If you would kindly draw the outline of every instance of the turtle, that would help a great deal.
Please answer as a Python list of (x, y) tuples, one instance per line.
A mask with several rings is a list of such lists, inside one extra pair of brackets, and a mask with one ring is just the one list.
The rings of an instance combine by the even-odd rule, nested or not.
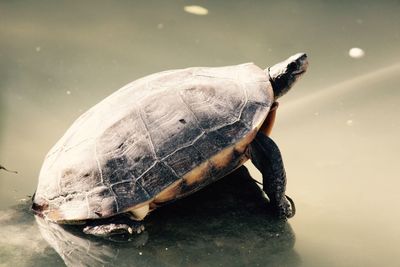
[(295, 214), (294, 202), (285, 195), (286, 185), (286, 176), (280, 150), (273, 140), (269, 137), (274, 123), (278, 104), (277, 99), (286, 93), (307, 69), (308, 61), (306, 53), (298, 53), (271, 67), (263, 69), (252, 63), (220, 67), (197, 67), (159, 72), (131, 82), (104, 99), (80, 116), (46, 155), (39, 174), (38, 185), (33, 198), (32, 209), (36, 215), (58, 224), (84, 224), (83, 231), (88, 234), (105, 237), (122, 233), (129, 234), (142, 232), (145, 217), (156, 208), (191, 194), (234, 171), (249, 159), (262, 174), (263, 179), (262, 188), (268, 198), (277, 218), (286, 220)]

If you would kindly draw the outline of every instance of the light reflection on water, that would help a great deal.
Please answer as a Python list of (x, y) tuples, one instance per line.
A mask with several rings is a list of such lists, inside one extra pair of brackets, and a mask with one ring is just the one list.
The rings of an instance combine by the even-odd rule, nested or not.
[[(398, 173), (400, 124), (398, 118), (400, 93), (398, 85), (400, 54), (400, 4), (395, 1), (367, 1), (342, 3), (331, 1), (313, 1), (308, 3), (293, 1), (270, 3), (266, 1), (251, 1), (201, 2), (210, 13), (201, 17), (184, 12), (184, 5), (196, 5), (201, 3), (154, 1), (138, 3), (85, 2), (81, 3), (42, 1), (29, 2), (1, 1), (0, 10), (0, 164), (19, 171), (18, 175), (0, 171), (0, 265), (29, 266), (60, 265), (63, 261), (57, 253), (63, 254), (63, 242), (68, 242), (68, 236), (84, 247), (90, 244), (92, 260), (109, 264), (130, 265), (134, 261), (148, 266), (205, 265), (212, 263), (231, 265), (233, 260), (239, 265), (338, 266), (398, 266), (400, 262), (398, 254), (400, 216), (394, 205), (400, 203)], [(241, 197), (229, 201), (218, 199), (228, 207), (216, 217), (212, 200), (203, 205), (204, 210), (195, 212), (186, 206), (198, 197), (161, 210), (149, 225), (146, 245), (118, 245), (85, 239), (56, 229), (53, 234), (63, 237), (53, 250), (42, 237), (32, 215), (27, 210), (29, 203), (15, 205), (18, 200), (32, 194), (37, 182), (37, 174), (45, 154), (77, 116), (123, 85), (139, 77), (162, 70), (192, 66), (219, 66), (254, 61), (260, 66), (271, 65), (298, 51), (308, 52), (310, 59), (310, 68), (305, 76), (288, 95), (282, 98), (273, 137), (282, 150), (288, 174), (288, 193), (297, 203), (298, 214), (286, 224), (280, 225), (270, 221), (260, 208), (251, 207), (254, 212), (247, 211)], [(352, 47), (363, 48), (364, 57), (354, 59), (347, 54)], [(245, 199), (249, 205), (264, 205), (263, 201)], [(231, 214), (235, 209), (243, 217), (239, 219)], [(259, 179), (259, 174), (249, 165), (250, 172)], [(113, 258), (107, 256), (110, 250), (117, 255)], [(236, 183), (226, 183), (228, 189)], [(228, 193), (216, 190), (224, 197)]]

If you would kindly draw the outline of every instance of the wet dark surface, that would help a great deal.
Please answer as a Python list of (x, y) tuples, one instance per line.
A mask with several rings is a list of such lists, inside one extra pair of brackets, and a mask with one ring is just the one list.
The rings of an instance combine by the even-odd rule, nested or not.
[[(269, 205), (261, 190), (250, 176), (246, 168), (242, 167), (234, 173), (215, 183), (198, 193), (169, 205), (152, 213), (147, 219), (145, 225), (147, 230), (139, 235), (131, 237), (125, 236), (114, 237), (110, 240), (88, 236), (82, 233), (82, 226), (69, 226), (63, 227), (52, 223), (48, 223), (39, 217), (34, 218), (29, 211), (30, 201), (25, 202), (11, 208), (11, 215), (0, 223), (6, 228), (17, 227), (33, 229), (25, 234), (27, 239), (32, 238), (36, 240), (44, 239), (59, 255), (67, 266), (111, 266), (115, 265), (122, 266), (247, 266), (297, 266), (300, 262), (299, 256), (293, 249), (295, 242), (295, 235), (288, 221), (277, 221), (272, 215)], [(42, 262), (47, 264), (60, 263), (60, 258), (45, 246), (42, 253), (32, 257), (32, 264), (36, 265)], [(5, 253), (4, 258), (10, 257), (12, 253)]]
[[(197, 2), (175, 1), (118, 2), (98, 1), (72, 2), (68, 1), (0, 1), (0, 164), (18, 174), (0, 170), (0, 266), (53, 266), (67, 264), (107, 265), (188, 266), (255, 266), (398, 266), (400, 262), (398, 247), (400, 240), (400, 214), (396, 205), (400, 202), (399, 186), (400, 124), (400, 94), (398, 78), (400, 74), (400, 2), (394, 1), (311, 1), (307, 2), (289, 1), (207, 1)], [(244, 174), (236, 174), (213, 187), (173, 206), (166, 206), (150, 216), (145, 235), (138, 240), (125, 244), (88, 239), (53, 225), (40, 227), (47, 237), (43, 238), (32, 214), (28, 211), (29, 201), (27, 196), (32, 194), (37, 184), (37, 177), (45, 154), (80, 114), (125, 84), (142, 76), (159, 71), (194, 66), (221, 66), (252, 61), (264, 68), (301, 51), (308, 52), (310, 63), (309, 70), (289, 94), (281, 98), (272, 137), (281, 148), (288, 176), (288, 194), (297, 203), (297, 215), (286, 223), (280, 224), (269, 219), (267, 203), (256, 193), (249, 195), (239, 189), (253, 190), (252, 182), (237, 182)], [(204, 6), (208, 11), (185, 8), (201, 15), (185, 12), (184, 7), (195, 4)], [(253, 177), (260, 180), (260, 175), (251, 164), (246, 164)]]

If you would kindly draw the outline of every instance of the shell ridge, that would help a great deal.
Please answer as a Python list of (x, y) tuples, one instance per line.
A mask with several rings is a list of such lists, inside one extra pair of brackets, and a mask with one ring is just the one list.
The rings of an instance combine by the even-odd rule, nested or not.
[[(203, 131), (203, 135), (206, 135), (208, 131), (202, 127), (198, 118), (196, 114), (195, 113), (184, 99), (182, 96), (182, 91), (180, 91), (178, 95), (182, 102), (186, 107), (189, 111), (194, 117), (199, 128)], [(200, 138), (201, 138), (202, 135), (198, 136), (195, 141), (194, 139), (193, 145), (193, 148), (197, 151), (205, 158), (207, 158), (207, 156), (203, 153), (194, 145), (196, 141)]]
[[(248, 98), (246, 90), (244, 90), (244, 93), (245, 99), (242, 105), (238, 116), (235, 114), (231, 112), (227, 113), (231, 116), (230, 117), (234, 119), (234, 121), (223, 125), (214, 127), (207, 130), (202, 127), (200, 121), (195, 113), (191, 108), (189, 104), (186, 102), (182, 96), (182, 91), (179, 92), (179, 96), (182, 102), (186, 107), (193, 115), (197, 123), (199, 128), (207, 135), (207, 133), (213, 132), (217, 135), (223, 138), (224, 136), (217, 132), (217, 130), (226, 126), (231, 125), (239, 121), (241, 121), (240, 118), (245, 107), (248, 102)], [(196, 74), (196, 76), (210, 77), (220, 79), (224, 79), (233, 81), (237, 81), (238, 79), (239, 78), (233, 79), (225, 78), (208, 76), (204, 75), (200, 75)], [(223, 106), (224, 104), (223, 102), (219, 101), (217, 103)], [(244, 122), (246, 126), (246, 127), (251, 128), (248, 124)], [(238, 78), (238, 71), (237, 70), (235, 74)], [(243, 85), (242, 84), (241, 88), (243, 92)], [(247, 64), (243, 64), (243, 65), (250, 64), (252, 63), (245, 63)], [(206, 104), (207, 101), (202, 102)]]
[[(190, 143), (175, 150), (161, 159), (160, 160), (156, 160), (148, 169), (139, 176), (137, 177), (135, 181), (137, 181), (140, 179), (151, 169), (158, 163), (161, 163), (165, 165), (171, 169), (178, 178), (180, 176), (176, 174), (176, 173), (165, 161), (168, 157), (178, 152), (183, 149), (194, 145), (194, 143), (202, 137), (206, 133), (202, 133), (191, 142)], [(112, 186), (120, 184), (131, 181), (131, 179), (125, 179), (112, 184)]]
[(45, 198), (49, 201), (55, 200), (59, 198), (63, 198), (64, 199), (68, 197), (79, 195), (80, 195), (84, 192), (80, 192), (75, 191), (71, 192), (60, 194), (56, 196), (49, 198)]
[(160, 160), (162, 163), (163, 164), (177, 177), (180, 178), (180, 177), (172, 167), (165, 161), (164, 160), (167, 156), (164, 157), (164, 158)]
[(238, 117), (237, 116), (238, 121), (240, 121), (245, 124), (248, 128), (249, 129), (252, 127), (246, 122), (242, 120), (241, 119), (244, 109), (248, 103), (248, 95), (247, 90), (246, 90), (243, 82), (241, 82), (241, 87), (240, 87), (242, 91), (244, 94), (244, 99), (245, 99), (243, 104), (240, 110)]
[(221, 79), (235, 81), (236, 79), (229, 78), (225, 77), (219, 77), (203, 74), (195, 74), (194, 76), (200, 77), (204, 77), (216, 79)]
[(158, 156), (157, 156), (153, 140), (152, 139), (150, 132), (145, 121), (143, 117), (141, 108), (139, 106), (138, 110), (139, 116), (142, 122), (147, 134), (149, 141), (150, 146), (153, 154), (156, 160), (158, 160)]
[[(192, 113), (193, 113), (196, 118), (197, 123), (198, 121), (199, 127), (199, 128), (203, 130), (205, 133), (206, 134), (212, 132), (225, 126), (228, 125), (235, 123), (237, 121), (236, 119), (236, 115), (234, 113), (230, 112), (228, 114), (230, 115), (230, 119), (234, 118), (235, 120), (236, 121), (225, 124), (221, 126), (217, 126), (206, 130), (201, 126), (200, 121), (197, 117), (195, 113), (186, 102), (184, 102)], [(223, 105), (225, 105), (220, 101), (218, 101), (218, 104)], [(216, 132), (216, 134), (222, 137), (224, 137), (223, 136)], [(206, 101), (202, 102), (205, 103), (206, 103)]]
[(82, 144), (82, 143), (89, 142), (87, 141), (92, 140), (96, 138), (86, 138), (77, 143), (73, 145), (66, 147), (65, 146), (63, 152), (66, 152)]
[(141, 189), (147, 194), (147, 198), (151, 198), (151, 194), (146, 190), (146, 188), (139, 183), (138, 183), (136, 179), (135, 184), (136, 186), (140, 186)]
[[(192, 143), (193, 147), (205, 158), (207, 158), (206, 155), (205, 155), (198, 150), (195, 145), (194, 145), (196, 141), (202, 137), (204, 135), (208, 135), (206, 134), (212, 131), (208, 130), (207, 130), (202, 127), (200, 123), (200, 121), (195, 113), (184, 99), (182, 96), (181, 91), (179, 92), (179, 96), (181, 100), (187, 108), (193, 115), (197, 123), (199, 128), (203, 131), (204, 134), (198, 136)], [(216, 132), (217, 135), (221, 136), (220, 134)]]
[(172, 152), (161, 159), (161, 161), (165, 160), (165, 159), (181, 150), (188, 147), (193, 146), (195, 142), (201, 138), (203, 136), (207, 134), (204, 132), (198, 136), (192, 141), (185, 145), (179, 148), (178, 148)]
[(97, 151), (97, 138), (95, 138), (94, 147), (94, 154), (97, 166), (98, 167), (101, 181), (101, 184), (107, 187), (111, 193), (114, 199), (114, 202), (116, 206), (116, 210), (119, 211), (119, 207), (117, 199), (117, 195), (116, 194), (110, 185), (106, 185), (104, 182), (104, 179), (102, 169), (100, 165), (100, 163)]
[[(140, 179), (150, 170), (158, 163), (159, 163), (159, 160), (155, 160), (153, 164), (145, 171), (135, 179), (135, 183), (136, 182)], [(128, 182), (130, 182), (133, 180), (131, 179), (124, 179), (126, 180), (122, 180), (114, 183), (110, 186), (113, 186)]]
[(182, 96), (182, 92), (181, 90), (178, 94), (180, 99), (190, 113), (193, 115), (196, 122), (199, 128), (205, 133), (208, 131), (206, 130), (202, 127), (198, 118), (196, 114), (195, 113), (184, 99)]
[(87, 217), (90, 218), (90, 206), (88, 196), (88, 192), (85, 192), (85, 199), (87, 207)]
[(251, 130), (251, 126), (250, 126), (246, 123), (241, 120), (241, 118), (236, 118), (234, 121), (227, 123), (221, 126), (214, 127), (210, 129), (210, 133), (213, 132), (216, 134), (219, 134), (217, 135), (222, 136), (221, 134), (217, 132), (218, 130), (227, 126), (233, 125), (234, 124), (240, 121), (241, 122), (243, 122), (246, 126), (248, 130)]
[(94, 155), (97, 166), (99, 170), (100, 178), (102, 184), (105, 185), (104, 182), (104, 180), (101, 165), (100, 167), (100, 163), (97, 150), (97, 139), (96, 137), (94, 144)]

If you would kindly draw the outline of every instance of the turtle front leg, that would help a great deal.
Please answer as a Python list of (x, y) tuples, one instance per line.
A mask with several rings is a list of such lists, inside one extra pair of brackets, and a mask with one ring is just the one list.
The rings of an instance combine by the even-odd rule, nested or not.
[(262, 174), (263, 178), (263, 190), (267, 195), (276, 213), (279, 218), (290, 218), (294, 216), (295, 210), (294, 202), (290, 198), (285, 195), (286, 185), (286, 175), (281, 154), (279, 148), (272, 139), (262, 133), (258, 132), (256, 137), (251, 144), (250, 151), (251, 161)]
[(107, 238), (111, 237), (115, 235), (130, 235), (139, 234), (144, 231), (144, 227), (143, 223), (139, 221), (135, 221), (128, 218), (122, 221), (115, 221), (111, 220), (107, 222), (97, 221), (93, 221), (85, 226), (83, 229), (83, 233), (93, 235), (98, 237)]

